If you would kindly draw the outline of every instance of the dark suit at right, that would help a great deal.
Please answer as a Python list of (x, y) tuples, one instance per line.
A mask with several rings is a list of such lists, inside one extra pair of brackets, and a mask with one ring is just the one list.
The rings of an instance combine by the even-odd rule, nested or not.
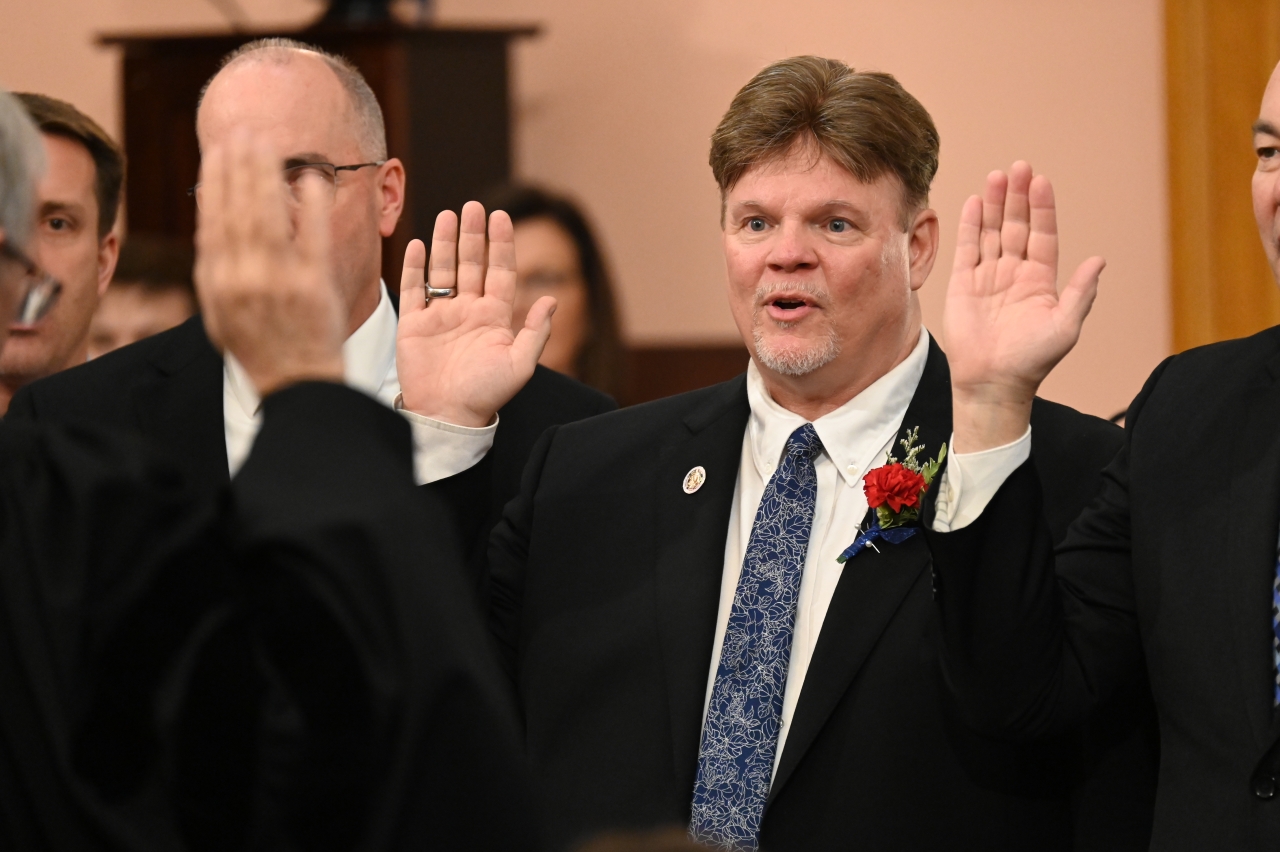
[[(1033, 465), (1025, 464), (1011, 475), (978, 520), (960, 531), (928, 534), (936, 565), (947, 683), (970, 725), (989, 734), (1024, 740), (1056, 735), (1098, 716), (1098, 705), (1146, 666), (1159, 715), (1161, 762), (1152, 844), (1153, 850), (1274, 850), (1280, 848), (1280, 716), (1274, 707), (1273, 600), (1280, 526), (1280, 327), (1251, 337), (1196, 349), (1169, 359), (1155, 371), (1128, 413), (1125, 447), (1106, 472), (1098, 501), (1074, 523), (1056, 557), (1040, 515), (1042, 484)], [(1033, 426), (1032, 447), (1041, 438)]]

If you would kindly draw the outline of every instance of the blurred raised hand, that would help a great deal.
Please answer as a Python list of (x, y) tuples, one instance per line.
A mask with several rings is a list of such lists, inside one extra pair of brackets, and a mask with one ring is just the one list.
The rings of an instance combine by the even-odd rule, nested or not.
[(424, 288), (425, 246), (415, 239), (407, 247), (402, 275), (397, 346), (397, 368), (406, 410), (460, 426), (481, 427), (491, 423), (496, 413), (530, 380), (550, 333), (555, 300), (549, 296), (538, 300), (529, 311), (523, 328), (515, 334), (511, 327), (516, 284), (516, 263), (513, 225), (505, 212), (495, 211), (488, 219), (487, 252), (485, 210), (478, 202), (467, 202), (460, 219), (451, 211), (440, 212), (434, 227), (426, 285), (435, 288), (457, 288), (455, 297), (426, 299)]
[(1057, 289), (1058, 239), (1054, 196), (1050, 181), (1019, 160), (1006, 172), (996, 171), (988, 175), (984, 196), (970, 196), (962, 210), (954, 264), (946, 298), (943, 328), (952, 380), (955, 452), (971, 453), (1009, 443), (1023, 435), (1029, 423), (1031, 402), (1041, 382), (1075, 344), (1096, 296), (1099, 276), (1106, 262), (1101, 257), (1091, 257), (1081, 264), (1060, 294)]
[(205, 152), (202, 164), (195, 278), (203, 319), (209, 338), (219, 351), (230, 351), (244, 367), (262, 397), (286, 385), (303, 380), (343, 381), (344, 311), (333, 279), (329, 251), (328, 206), (317, 178), (305, 183), (296, 218), (291, 217), (281, 172), (283, 157), (262, 141), (244, 133)]

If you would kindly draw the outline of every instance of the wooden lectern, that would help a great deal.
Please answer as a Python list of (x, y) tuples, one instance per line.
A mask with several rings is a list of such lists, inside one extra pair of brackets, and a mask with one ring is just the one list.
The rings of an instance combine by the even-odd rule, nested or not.
[(414, 236), (428, 241), (436, 214), (443, 209), (459, 210), (462, 204), (511, 177), (511, 130), (508, 44), (515, 38), (537, 34), (537, 27), (482, 28), (416, 28), (384, 25), (354, 29), (314, 28), (297, 32), (230, 33), (209, 35), (107, 35), (99, 43), (122, 47), (123, 136), (129, 171), (126, 194), (128, 231), (190, 240), (195, 232), (195, 203), (188, 190), (198, 179), (199, 155), (195, 133), (196, 102), (202, 86), (217, 71), (221, 58), (244, 43), (263, 37), (280, 36), (298, 39), (349, 58), (362, 72), (382, 105), (390, 155), (403, 160), (407, 174), (407, 207), (394, 234), (384, 242), (383, 274), (393, 292), (398, 288), (404, 248)]

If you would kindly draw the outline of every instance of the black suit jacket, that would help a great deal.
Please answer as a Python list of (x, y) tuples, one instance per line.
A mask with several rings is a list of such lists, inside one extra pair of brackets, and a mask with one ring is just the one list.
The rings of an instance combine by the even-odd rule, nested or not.
[(1055, 559), (1035, 511), (1043, 485), (1029, 466), (1012, 474), (979, 520), (963, 531), (931, 536), (938, 567), (950, 682), (971, 724), (1009, 736), (1031, 739), (1077, 725), (1145, 661), (1160, 720), (1161, 765), (1152, 848), (1160, 850), (1247, 850), (1280, 848), (1280, 718), (1273, 707), (1272, 602), (1280, 527), (1280, 329), (1199, 349), (1169, 359), (1154, 372), (1128, 414), (1125, 447), (1106, 472), (1099, 500), (1074, 525)]
[[(492, 629), (519, 693), (536, 791), (540, 792), (552, 842), (561, 846), (600, 829), (688, 822), (723, 568), (725, 539), (749, 409), (744, 376), (728, 383), (559, 428), (545, 437), (532, 457), (519, 498), (509, 506), (491, 547)], [(846, 565), (825, 618), (763, 817), (762, 847), (773, 850), (864, 849), (1038, 850), (1071, 848), (1069, 769), (1061, 747), (1027, 748), (985, 739), (955, 723), (940, 685), (929, 551), (921, 535), (862, 554)], [(1050, 484), (1047, 514), (1062, 532), (1095, 492), (1100, 471), (1117, 449), (1119, 429), (1053, 403), (1036, 402), (1036, 458)], [(932, 343), (927, 366), (904, 420), (935, 455), (950, 433), (950, 389), (945, 357)], [(1111, 833), (1143, 833), (1150, 814), (1121, 805)], [(1124, 765), (1135, 786), (1154, 786), (1150, 762)], [(697, 464), (706, 468), (706, 482), (694, 495), (680, 488), (686, 473)], [(1143, 848), (1132, 836), (1120, 838), (1117, 848)]]
[(510, 690), (485, 648), (484, 630), (459, 574), (460, 550), (451, 538), (396, 519), (408, 506), (439, 512), (438, 502), (412, 485), (409, 431), (402, 419), (357, 392), (328, 384), (302, 384), (265, 399), (263, 429), (239, 477), (219, 493), (187, 489), (180, 473), (133, 441), (89, 428), (0, 423), (0, 848), (18, 850), (457, 849), (534, 847)]
[[(223, 362), (206, 337), (199, 315), (180, 326), (22, 388), (13, 398), (7, 419), (90, 424), (139, 433), (154, 447), (169, 454), (186, 472), (191, 482), (217, 487), (229, 480), (223, 420)], [(450, 505), (477, 583), (481, 583), (489, 533), (500, 518), (502, 507), (517, 493), (521, 471), (538, 436), (547, 428), (617, 408), (609, 397), (546, 368), (538, 367), (530, 381), (499, 413), (499, 424), (491, 451), (480, 464), (449, 479), (423, 486)]]

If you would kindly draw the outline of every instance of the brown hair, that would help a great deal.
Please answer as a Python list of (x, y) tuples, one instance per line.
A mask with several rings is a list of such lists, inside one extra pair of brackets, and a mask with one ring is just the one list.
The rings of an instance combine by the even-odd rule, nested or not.
[(95, 121), (68, 103), (45, 95), (26, 93), (15, 93), (41, 132), (66, 138), (79, 143), (85, 147), (95, 163), (95, 193), (99, 209), (98, 222), (98, 236), (100, 240), (110, 233), (116, 222), (126, 170), (124, 154), (121, 149)]
[(761, 71), (738, 92), (712, 136), (710, 164), (723, 198), (750, 167), (785, 156), (795, 145), (809, 142), (864, 183), (871, 183), (886, 173), (894, 175), (902, 186), (903, 226), (907, 227), (913, 214), (927, 204), (929, 189), (938, 166), (939, 138), (934, 122), (924, 107), (888, 73), (857, 71), (839, 61), (813, 56), (799, 56), (773, 63)]
[(577, 376), (581, 381), (618, 399), (625, 390), (625, 357), (614, 293), (607, 264), (595, 234), (582, 211), (571, 200), (536, 187), (524, 186), (507, 186), (491, 192), (486, 198), (486, 210), (504, 210), (514, 223), (537, 218), (546, 218), (556, 223), (570, 236), (577, 250), (588, 302), (588, 326), (586, 338), (576, 360)]

